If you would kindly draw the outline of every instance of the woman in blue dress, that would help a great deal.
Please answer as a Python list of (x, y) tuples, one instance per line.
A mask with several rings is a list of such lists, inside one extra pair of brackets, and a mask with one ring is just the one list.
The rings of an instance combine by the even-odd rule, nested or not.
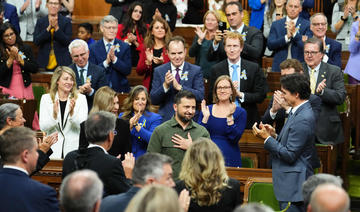
[(213, 97), (215, 104), (207, 106), (205, 100), (202, 101), (201, 106), (201, 112), (199, 118), (199, 123), (205, 127), (209, 131), (211, 139), (216, 143), (222, 152), (225, 159), (225, 165), (231, 167), (241, 167), (241, 157), (238, 142), (241, 137), (246, 125), (246, 111), (242, 108), (235, 105), (236, 90), (229, 76), (223, 75), (218, 78), (214, 84)]
[(161, 116), (159, 114), (152, 112), (155, 109), (151, 106), (151, 102), (146, 88), (142, 85), (138, 85), (133, 88), (130, 92), (128, 97), (124, 101), (122, 109), (124, 112), (120, 113), (119, 117), (129, 122), (131, 136), (132, 148), (132, 152), (136, 159), (145, 153), (153, 131), (157, 126), (161, 124), (162, 120)]

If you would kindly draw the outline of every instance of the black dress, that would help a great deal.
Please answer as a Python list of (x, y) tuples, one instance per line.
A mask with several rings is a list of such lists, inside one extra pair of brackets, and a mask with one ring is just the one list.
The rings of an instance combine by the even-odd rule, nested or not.
[[(188, 212), (216, 212), (220, 211), (225, 212), (232, 212), (236, 207), (242, 203), (241, 201), (240, 184), (237, 180), (230, 178), (228, 182), (228, 187), (224, 188), (224, 190), (220, 193), (222, 193), (220, 201), (216, 204), (211, 206), (199, 206), (195, 200), (191, 198), (191, 200)], [(175, 188), (179, 194), (185, 188), (189, 191), (191, 196), (191, 189), (187, 188), (184, 182), (185, 181), (178, 181)]]

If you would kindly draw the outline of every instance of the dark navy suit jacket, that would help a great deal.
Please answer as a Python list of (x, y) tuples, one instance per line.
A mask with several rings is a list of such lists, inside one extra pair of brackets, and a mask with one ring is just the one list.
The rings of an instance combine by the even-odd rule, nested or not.
[[(94, 90), (94, 92), (91, 96), (87, 95), (86, 95), (88, 106), (88, 110), (90, 111), (91, 107), (92, 109), (93, 100), (95, 93), (100, 87), (108, 85), (107, 79), (106, 78), (104, 69), (101, 67), (93, 64), (89, 62), (88, 64), (87, 77), (91, 76), (91, 86)], [(75, 64), (71, 64), (69, 67), (74, 70), (74, 72), (76, 76), (76, 80), (77, 86), (79, 86), (83, 85), (81, 82), (78, 71)], [(86, 78), (85, 81), (86, 83)]]
[[(171, 70), (171, 62), (156, 67), (154, 73), (152, 84), (152, 88), (150, 94), (152, 104), (159, 105), (160, 107), (158, 112), (162, 117), (162, 121), (164, 122), (170, 119), (174, 114), (173, 104), (174, 102), (174, 98), (178, 91), (171, 85), (168, 91), (165, 93), (163, 85), (165, 79), (165, 75), (168, 70)], [(199, 66), (184, 62), (184, 66), (182, 72), (180, 83), (182, 86), (183, 90), (187, 90), (192, 92), (195, 96), (198, 103), (204, 99), (204, 88), (203, 77), (201, 69)]]
[(329, 49), (327, 50), (324, 46), (325, 50), (325, 53), (328, 57), (329, 58), (327, 62), (328, 63), (340, 67), (338, 68), (342, 68), (341, 58), (341, 54), (342, 48), (341, 43), (330, 38), (326, 37), (325, 42), (328, 47), (329, 44)]
[(302, 62), (304, 61), (303, 45), (302, 36), (305, 35), (311, 38), (312, 34), (310, 30), (310, 22), (300, 17), (299, 17), (296, 23), (297, 32), (295, 36), (291, 39), (289, 43), (286, 43), (285, 36), (287, 33), (285, 26), (286, 18), (281, 19), (272, 23), (267, 43), (267, 47), (274, 52), (274, 57), (272, 65), (272, 71), (279, 72), (280, 70), (280, 63), (287, 59), (288, 53), (288, 47), (291, 42), (291, 55), (293, 59), (297, 59)]
[(313, 175), (313, 170), (311, 162), (314, 150), (315, 130), (315, 118), (309, 102), (306, 102), (297, 109), (292, 116), (289, 117), (283, 128), (277, 138), (269, 137), (264, 144), (264, 148), (270, 152), (272, 164), (272, 174), (275, 196), (278, 201), (283, 201), (298, 202), (303, 201), (302, 190), (302, 184), (309, 176)]
[(16, 7), (14, 5), (3, 2), (4, 12), (4, 18), (9, 20), (9, 24), (10, 22), (15, 28), (18, 32), (20, 35), (20, 31), (19, 20)]
[(59, 206), (56, 193), (54, 189), (37, 181), (33, 180), (27, 175), (23, 172), (15, 169), (9, 168), (0, 168), (0, 196), (1, 202), (0, 207), (0, 211), (23, 212), (25, 211), (30, 212), (55, 212), (59, 211)]
[(139, 187), (132, 186), (126, 193), (124, 193), (116, 195), (112, 195), (108, 196), (102, 200), (100, 210), (100, 212), (121, 212), (125, 211), (126, 208), (131, 200), (136, 194), (140, 189)]
[(106, 60), (107, 54), (103, 38), (94, 43), (90, 47), (90, 54), (89, 61), (104, 68), (106, 73), (107, 79), (112, 88), (117, 92), (129, 92), (130, 90), (129, 81), (128, 83), (127, 77), (131, 72), (131, 54), (129, 45), (120, 40), (116, 39), (114, 41), (114, 46), (119, 46), (115, 51), (115, 55), (117, 59), (116, 63), (112, 64), (112, 62), (106, 69), (102, 63)]
[[(70, 19), (58, 14), (58, 21), (59, 29), (54, 32), (54, 51), (56, 58), (58, 66), (67, 66), (71, 64), (71, 60), (70, 55), (68, 49), (68, 45), (70, 44), (72, 35), (72, 25)], [(49, 25), (48, 15), (37, 20), (34, 33), (34, 42), (39, 48), (38, 56), (37, 61), (40, 68), (44, 68), (48, 65), (49, 55), (51, 48), (51, 33), (46, 30)]]

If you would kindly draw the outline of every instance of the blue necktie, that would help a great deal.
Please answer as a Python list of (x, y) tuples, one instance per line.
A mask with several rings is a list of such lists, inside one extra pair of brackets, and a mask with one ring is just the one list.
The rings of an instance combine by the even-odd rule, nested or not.
[[(237, 68), (240, 67), (236, 64), (235, 64), (231, 65), (231, 66), (233, 70), (232, 75), (232, 82), (233, 82), (237, 81), (238, 83), (238, 85), (241, 85), (239, 83), (239, 76), (238, 78)], [(236, 106), (240, 106), (240, 103), (237, 97), (235, 101)], [(238, 88), (238, 90), (240, 90), (240, 86)]]
[(110, 43), (106, 44), (107, 49), (106, 47), (106, 52), (108, 53), (111, 47), (111, 44)]

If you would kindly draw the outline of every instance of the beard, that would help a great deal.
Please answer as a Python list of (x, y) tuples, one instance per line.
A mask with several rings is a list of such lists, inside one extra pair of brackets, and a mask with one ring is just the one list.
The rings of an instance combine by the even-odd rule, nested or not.
[(193, 114), (188, 118), (187, 116), (183, 115), (182, 115), (177, 112), (176, 114), (180, 121), (184, 123), (187, 123), (191, 121), (194, 116), (194, 114)]

